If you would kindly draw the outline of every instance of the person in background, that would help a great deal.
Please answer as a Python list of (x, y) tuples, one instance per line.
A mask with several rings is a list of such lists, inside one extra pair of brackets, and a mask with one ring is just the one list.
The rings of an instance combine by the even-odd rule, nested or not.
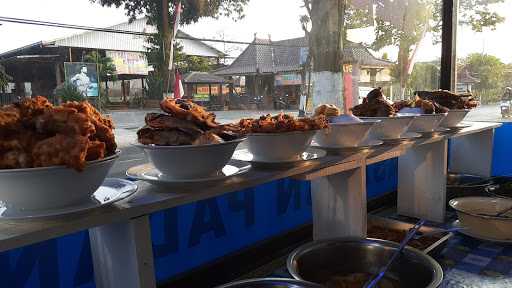
[(92, 87), (91, 82), (89, 77), (87, 74), (87, 68), (86, 66), (82, 66), (79, 73), (74, 76), (70, 79), (70, 81), (78, 90), (83, 96), (88, 96), (88, 90)]

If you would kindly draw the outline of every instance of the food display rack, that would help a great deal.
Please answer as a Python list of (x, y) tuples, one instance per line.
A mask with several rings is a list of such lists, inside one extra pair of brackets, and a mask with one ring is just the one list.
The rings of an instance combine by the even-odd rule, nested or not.
[[(189, 183), (166, 187), (154, 186), (138, 181), (139, 190), (135, 195), (114, 205), (100, 208), (92, 212), (58, 218), (0, 221), (0, 252), (84, 230), (89, 229), (95, 276), (96, 287), (156, 287), (155, 273), (150, 232), (149, 215), (159, 211), (255, 186), (275, 180), (290, 177), (311, 182), (314, 239), (350, 236), (364, 237), (366, 233), (367, 210), (366, 187), (366, 165), (398, 157), (398, 189), (397, 212), (406, 216), (421, 217), (435, 221), (443, 221), (445, 211), (447, 162), (449, 153), (451, 171), (490, 177), (494, 131), (502, 123), (484, 122), (471, 122), (471, 126), (458, 131), (426, 138), (420, 138), (404, 143), (384, 145), (369, 151), (357, 151), (332, 154), (294, 166), (273, 167), (269, 169), (254, 167), (248, 172), (222, 181), (209, 183)], [(448, 139), (451, 139), (451, 148), (448, 154)]]

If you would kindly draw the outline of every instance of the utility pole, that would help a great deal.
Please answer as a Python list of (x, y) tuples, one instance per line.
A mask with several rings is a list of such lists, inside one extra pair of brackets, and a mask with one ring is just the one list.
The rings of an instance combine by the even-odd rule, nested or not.
[(347, 111), (348, 107), (344, 107), (343, 92), (343, 42), (342, 44), (343, 35), (345, 4), (345, 0), (323, 0), (319, 1), (311, 1), (311, 31), (310, 35), (311, 39), (310, 52), (312, 56), (312, 69), (311, 78), (313, 85), (312, 89), (313, 105), (315, 107), (322, 104), (333, 104)]

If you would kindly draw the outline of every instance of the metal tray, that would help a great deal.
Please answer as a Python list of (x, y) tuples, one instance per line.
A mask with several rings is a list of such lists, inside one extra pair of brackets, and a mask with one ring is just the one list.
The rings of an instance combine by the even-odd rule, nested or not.
[[(392, 230), (399, 230), (401, 231), (408, 230), (414, 226), (414, 224), (404, 222), (373, 215), (368, 215), (368, 219), (367, 221), (369, 230), (371, 226), (377, 226)], [(438, 240), (423, 250), (421, 251), (433, 257), (438, 256), (446, 246), (448, 240), (455, 234), (450, 232), (443, 233), (437, 234), (432, 238), (438, 238)], [(428, 226), (424, 226), (420, 228), (419, 232), (426, 233), (442, 229), (434, 227)], [(367, 236), (371, 238), (371, 235)]]

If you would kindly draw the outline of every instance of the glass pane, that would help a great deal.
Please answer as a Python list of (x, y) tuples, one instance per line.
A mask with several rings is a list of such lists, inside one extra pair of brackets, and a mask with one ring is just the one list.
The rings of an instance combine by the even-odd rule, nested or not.
[(470, 113), (467, 118), (473, 120), (504, 120), (509, 117), (510, 105), (509, 101), (512, 97), (512, 90), (507, 87), (512, 87), (512, 56), (504, 45), (508, 40), (512, 26), (512, 1), (508, 0), (492, 1), (459, 0), (459, 20), (457, 30), (457, 82), (456, 86), (457, 92), (470, 92), (481, 101), (481, 106)]
[(346, 25), (347, 30), (346, 37), (344, 68), (346, 82), (345, 93), (352, 94), (352, 102), (359, 102), (373, 87), (382, 87), (384, 94), (391, 100), (410, 99), (416, 90), (433, 90), (439, 88), (440, 72), (440, 65), (441, 1), (429, 0), (401, 0), (397, 1), (381, 0), (374, 2), (352, 0), (347, 8)]

